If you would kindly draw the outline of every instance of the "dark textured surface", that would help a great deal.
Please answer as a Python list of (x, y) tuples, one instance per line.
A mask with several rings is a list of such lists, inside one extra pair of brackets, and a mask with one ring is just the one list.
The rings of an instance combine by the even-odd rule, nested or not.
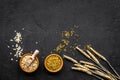
[[(120, 10), (120, 0), (0, 0), (0, 80), (52, 80), (75, 80), (73, 79), (80, 80), (98, 80), (95, 78), (80, 72), (73, 71), (69, 68), (73, 65), (72, 64), (65, 60), (64, 63), (64, 67), (61, 72), (60, 72), (56, 74), (51, 74), (49, 73), (44, 69), (43, 62), (44, 59), (41, 58), (41, 56), (45, 56), (44, 57), (48, 55), (52, 49), (58, 45), (60, 39), (59, 34), (60, 36), (61, 31), (66, 30), (70, 28), (74, 25), (78, 25), (80, 27), (79, 28), (78, 32), (80, 36), (79, 41), (82, 45), (84, 45), (88, 43), (91, 43), (95, 49), (103, 54), (110, 61), (113, 66), (118, 72), (120, 74), (120, 42)], [(35, 73), (31, 74), (26, 74), (19, 69), (18, 63), (14, 61), (10, 61), (10, 57), (9, 53), (10, 51), (7, 47), (10, 43), (9, 44), (9, 39), (14, 36), (13, 35), (14, 30), (20, 31), (24, 27), (25, 29), (23, 34), (23, 38), (24, 52), (28, 52), (35, 49), (39, 49), (41, 53), (39, 55), (40, 62), (40, 66), (39, 68)], [(36, 46), (34, 43), (36, 41), (40, 41), (39, 45)], [(76, 55), (76, 59), (78, 59), (79, 61), (81, 55)]]

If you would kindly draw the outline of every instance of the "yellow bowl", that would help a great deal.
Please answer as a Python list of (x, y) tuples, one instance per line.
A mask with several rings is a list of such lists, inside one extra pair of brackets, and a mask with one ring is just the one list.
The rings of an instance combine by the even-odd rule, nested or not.
[[(35, 59), (31, 64), (29, 67), (24, 66), (27, 64), (27, 61), (22, 61), (26, 59), (24, 58), (30, 57), (28, 56), (32, 56), (32, 54), (31, 53), (27, 53), (25, 54), (21, 57), (19, 61), (19, 65), (22, 70), (27, 73), (31, 73), (37, 70), (39, 66), (39, 61), (37, 57)], [(34, 64), (34, 69), (33, 67)], [(35, 63), (36, 63), (36, 64), (35, 65)]]
[(45, 58), (44, 65), (45, 67), (48, 71), (53, 73), (57, 72), (61, 70), (63, 66), (63, 59), (61, 58), (62, 57), (57, 54), (51, 54), (49, 55)]

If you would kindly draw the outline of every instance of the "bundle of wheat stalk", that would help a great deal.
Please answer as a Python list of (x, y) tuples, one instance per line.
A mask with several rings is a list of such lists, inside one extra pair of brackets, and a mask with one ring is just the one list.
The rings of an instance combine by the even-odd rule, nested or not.
[[(71, 57), (67, 56), (68, 55), (63, 55), (64, 58), (74, 63), (74, 67), (71, 68), (74, 70), (81, 71), (93, 76), (101, 80), (107, 79), (108, 80), (120, 80), (120, 76), (119, 75), (114, 68), (113, 68), (108, 60), (94, 49), (90, 46), (92, 45), (87, 45), (86, 44), (85, 49), (81, 49), (81, 48), (77, 46), (76, 49), (81, 53), (88, 59), (92, 61), (93, 62), (84, 61), (80, 60), (79, 62)], [(108, 70), (101, 64), (97, 58), (98, 57), (106, 62), (111, 68), (115, 74), (112, 73)]]

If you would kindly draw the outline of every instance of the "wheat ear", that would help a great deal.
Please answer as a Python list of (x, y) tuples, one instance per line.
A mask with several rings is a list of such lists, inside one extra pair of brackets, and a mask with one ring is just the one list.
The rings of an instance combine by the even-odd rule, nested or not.
[(92, 72), (85, 68), (77, 67), (72, 67), (73, 70), (81, 71), (87, 73), (85, 74), (91, 75), (101, 80), (105, 80), (104, 79), (92, 73)]
[(97, 59), (90, 51), (86, 50), (86, 51), (94, 61), (98, 64), (100, 64), (100, 63)]
[(90, 57), (87, 53), (77, 46), (76, 49), (81, 52), (84, 56), (90, 59)]
[(63, 55), (63, 57), (74, 63), (78, 63), (76, 60), (66, 55)]

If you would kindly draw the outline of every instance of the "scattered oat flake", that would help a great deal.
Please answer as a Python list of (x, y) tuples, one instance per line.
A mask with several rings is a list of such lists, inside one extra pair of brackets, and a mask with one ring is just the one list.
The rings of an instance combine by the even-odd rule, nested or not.
[(10, 51), (10, 56), (12, 54)]
[(16, 44), (16, 49), (18, 46), (18, 44)]
[(19, 32), (17, 32), (15, 38), (14, 36), (14, 41), (18, 43), (20, 43), (22, 39), (21, 33)]
[[(15, 48), (12, 48), (13, 51), (15, 51), (14, 57), (17, 57), (18, 58), (19, 56), (20, 58), (23, 52), (23, 48), (21, 47), (22, 37), (21, 33), (16, 31), (17, 30), (13, 31), (17, 33), (16, 34), (14, 38), (9, 40), (12, 41), (12, 40), (17, 44), (11, 46)], [(12, 54), (11, 52), (10, 54)]]
[(38, 42), (35, 42), (35, 44), (38, 44)]
[(11, 46), (14, 47), (14, 45)]
[(21, 29), (24, 30), (24, 28)]
[(17, 48), (13, 48), (14, 52), (16, 49)]
[(10, 46), (6, 46), (9, 48), (10, 48)]
[(16, 54), (15, 55), (16, 57), (20, 57), (23, 51), (23, 48), (20, 46), (19, 45), (16, 49)]
[(13, 61), (13, 58), (11, 58), (11, 61)]
[(10, 41), (13, 41), (13, 39), (10, 39)]

